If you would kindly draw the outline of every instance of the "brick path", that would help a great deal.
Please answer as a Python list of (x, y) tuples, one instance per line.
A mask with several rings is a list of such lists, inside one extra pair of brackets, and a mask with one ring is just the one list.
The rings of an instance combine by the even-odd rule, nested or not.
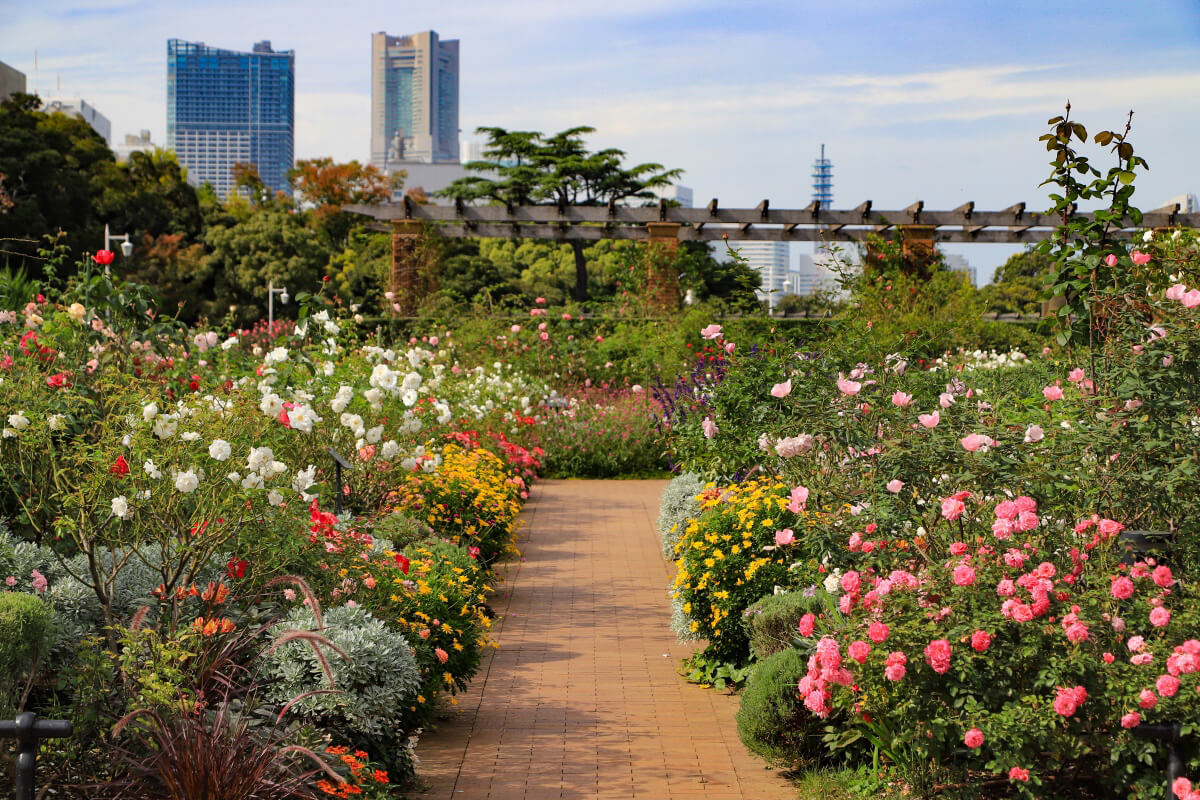
[(526, 524), (520, 543), (524, 558), (501, 569), (505, 579), (491, 603), (500, 616), (494, 632), (499, 645), (460, 701), (455, 716), (419, 741), (419, 775), (429, 788), (418, 796), (426, 800), (501, 800), (555, 798), (714, 798), (720, 800), (761, 800), (796, 797), (796, 789), (743, 749), (734, 722), (738, 698), (687, 684), (675, 671), (691, 647), (677, 643), (669, 630), (666, 591), (674, 567), (663, 562), (654, 528), (663, 481), (547, 481), (538, 485), (524, 513)]

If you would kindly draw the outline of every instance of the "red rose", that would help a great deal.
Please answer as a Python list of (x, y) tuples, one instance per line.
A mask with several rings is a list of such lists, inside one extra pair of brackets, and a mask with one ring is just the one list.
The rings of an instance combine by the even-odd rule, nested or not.
[(402, 554), (398, 553), (394, 556), (396, 563), (400, 568), (405, 575), (409, 574), (410, 560)]
[(112, 251), (103, 249), (96, 252), (93, 258), (96, 263), (105, 266), (109, 265), (113, 262), (115, 255)]
[(226, 572), (230, 579), (239, 579), (245, 577), (247, 566), (247, 562), (243, 559), (232, 559), (227, 563)]
[(110, 468), (110, 474), (121, 475), (129, 474), (130, 470), (128, 463), (122, 455), (117, 458)]

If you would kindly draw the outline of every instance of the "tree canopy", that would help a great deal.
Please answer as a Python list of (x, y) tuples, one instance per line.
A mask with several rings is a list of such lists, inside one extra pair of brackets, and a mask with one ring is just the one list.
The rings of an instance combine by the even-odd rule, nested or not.
[[(626, 152), (613, 147), (590, 153), (583, 138), (596, 130), (587, 126), (577, 126), (552, 135), (531, 131), (511, 131), (497, 127), (480, 127), (475, 131), (488, 137), (483, 153), (484, 159), (466, 163), (468, 169), (482, 174), (460, 178), (436, 195), (470, 201), (488, 201), (514, 205), (549, 203), (575, 205), (599, 205), (632, 200), (653, 201), (656, 196), (653, 189), (669, 185), (683, 173), (681, 169), (667, 169), (657, 163), (645, 163), (626, 168), (621, 166)], [(582, 241), (571, 245), (575, 264), (574, 299), (582, 301), (589, 297), (587, 262)]]

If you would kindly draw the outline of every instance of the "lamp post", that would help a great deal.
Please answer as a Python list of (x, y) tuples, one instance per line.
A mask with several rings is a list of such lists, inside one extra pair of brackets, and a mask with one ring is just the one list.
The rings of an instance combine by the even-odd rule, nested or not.
[(273, 281), (269, 281), (268, 288), (268, 330), (273, 333), (274, 305), (274, 298), (277, 293), (280, 295), (280, 300), (283, 305), (287, 304), (289, 300), (289, 296), (286, 287), (274, 288)]
[[(122, 234), (110, 234), (109, 226), (106, 222), (104, 234), (104, 250), (110, 250), (112, 242), (121, 241), (121, 252), (123, 256), (127, 258), (132, 255), (134, 248), (128, 233)], [(105, 270), (106, 274), (110, 274), (110, 266), (105, 264)]]

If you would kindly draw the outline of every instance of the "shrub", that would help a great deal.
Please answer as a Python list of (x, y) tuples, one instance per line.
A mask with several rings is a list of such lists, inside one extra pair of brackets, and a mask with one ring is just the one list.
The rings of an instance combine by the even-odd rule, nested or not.
[(688, 520), (700, 515), (700, 503), (697, 497), (704, 489), (704, 482), (697, 474), (689, 472), (674, 477), (664, 489), (660, 499), (660, 511), (657, 522), (657, 528), (665, 557), (674, 558), (675, 546), (686, 527)]
[(759, 659), (764, 659), (790, 646), (797, 632), (797, 625), (806, 613), (816, 613), (825, 606), (826, 595), (814, 587), (803, 592), (794, 591), (767, 595), (748, 607), (742, 615), (752, 654)]
[(433, 536), (435, 531), (422, 520), (412, 514), (401, 511), (380, 514), (373, 521), (371, 532), (373, 539), (385, 539), (388, 545), (379, 552), (389, 550), (402, 550), (409, 545)]
[(36, 595), (18, 592), (0, 592), (0, 703), (6, 706), (8, 699), (5, 695), (15, 687), (34, 666), (39, 656), (44, 652), (51, 633), (51, 613), (46, 604)]
[(806, 659), (798, 650), (787, 648), (771, 655), (755, 666), (741, 695), (739, 710), (736, 717), (739, 736), (746, 747), (773, 766), (789, 769), (812, 763), (825, 751), (821, 739), (821, 724), (807, 713), (797, 691), (797, 685), (806, 672)]
[[(335, 691), (309, 695), (295, 702), (290, 709), (291, 715), (311, 721), (354, 742), (371, 742), (370, 751), (390, 757), (389, 768), (405, 775), (412, 768), (406, 740), (411, 732), (404, 725), (405, 712), (418, 693), (420, 682), (418, 670), (407, 640), (364, 609), (345, 605), (327, 610), (320, 628), (312, 610), (300, 605), (270, 631), (281, 643), (263, 653), (261, 669), (267, 678), (266, 699), (280, 708), (305, 693), (331, 689)], [(287, 631), (317, 631), (338, 649), (288, 638)], [(323, 658), (333, 676), (332, 688), (325, 676)]]

